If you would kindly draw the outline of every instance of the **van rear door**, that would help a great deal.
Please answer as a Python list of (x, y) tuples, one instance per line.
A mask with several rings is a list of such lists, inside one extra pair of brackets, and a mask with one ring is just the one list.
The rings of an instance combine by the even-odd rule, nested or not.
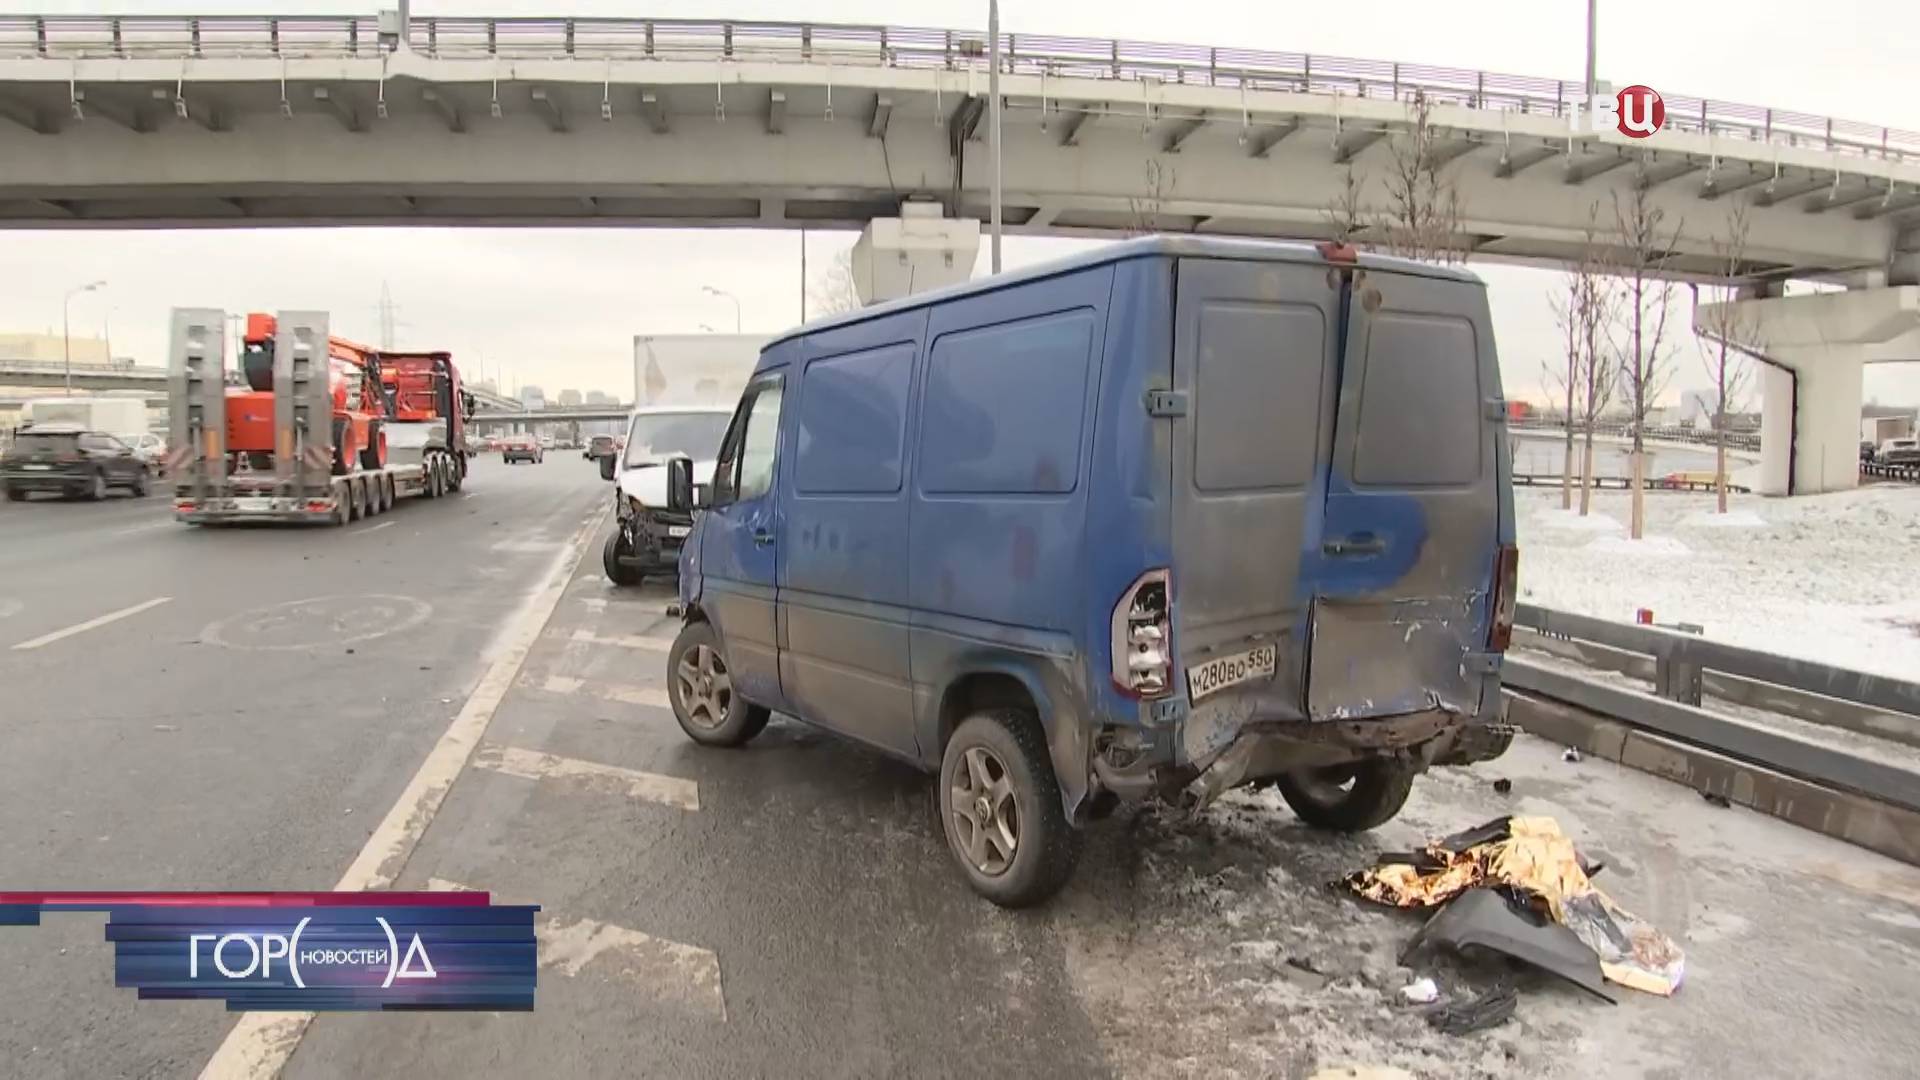
[(1320, 542), (1305, 564), (1312, 602), (1306, 703), (1312, 720), (1353, 719), (1438, 709), (1475, 716), (1482, 707), (1482, 689), (1498, 658), (1488, 648), (1492, 580), (1501, 536), (1499, 377), (1484, 290), (1477, 282), (1362, 269), (1351, 271), (1332, 455)]
[(1324, 265), (1189, 257), (1179, 262), (1172, 389), (1185, 397), (1172, 421), (1173, 531), (1177, 561), (1173, 593), (1177, 674), (1195, 708), (1184, 748), (1195, 761), (1224, 746), (1248, 712), (1295, 717), (1302, 715), (1309, 593), (1300, 576), (1318, 545), (1336, 398), (1341, 289), (1339, 276)]

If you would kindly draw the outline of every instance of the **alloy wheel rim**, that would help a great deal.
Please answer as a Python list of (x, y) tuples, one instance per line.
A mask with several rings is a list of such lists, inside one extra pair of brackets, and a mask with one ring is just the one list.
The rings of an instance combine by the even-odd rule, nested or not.
[(955, 844), (969, 864), (986, 876), (999, 876), (1011, 866), (1019, 847), (1021, 824), (1010, 775), (1004, 761), (988, 747), (975, 745), (966, 749), (949, 785), (949, 805), (954, 824)]
[(683, 655), (676, 670), (681, 699), (688, 721), (704, 729), (715, 729), (725, 723), (731, 707), (731, 680), (723, 659), (715, 649), (708, 645), (696, 645)]

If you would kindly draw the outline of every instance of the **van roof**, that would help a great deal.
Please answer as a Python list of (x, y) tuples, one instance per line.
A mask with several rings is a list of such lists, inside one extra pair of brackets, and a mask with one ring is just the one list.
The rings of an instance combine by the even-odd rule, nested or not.
[[(1154, 235), (1120, 241), (1086, 252), (844, 313), (818, 319), (771, 338), (761, 351), (800, 336), (957, 298), (981, 294), (1016, 285), (1129, 259), (1161, 256), (1223, 258), (1322, 265), (1328, 260), (1311, 244), (1209, 236), (1179, 235)], [(1357, 264), (1366, 269), (1461, 281), (1484, 287), (1484, 282), (1469, 270), (1362, 252)]]

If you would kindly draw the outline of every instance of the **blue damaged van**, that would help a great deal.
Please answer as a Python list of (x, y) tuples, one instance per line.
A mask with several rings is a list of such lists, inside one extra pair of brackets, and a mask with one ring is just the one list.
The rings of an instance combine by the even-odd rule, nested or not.
[(1001, 905), (1029, 904), (1051, 895), (1071, 874), (1080, 826), (1122, 801), (1156, 797), (1200, 805), (1238, 784), (1274, 784), (1303, 821), (1328, 829), (1367, 830), (1396, 814), (1424, 768), (1490, 757), (1515, 589), (1516, 554), (1499, 372), (1484, 285), (1467, 272), (1355, 254), (1350, 250), (1200, 238), (1150, 238), (817, 322), (767, 344), (729, 425), (711, 484), (694, 485), (690, 461), (668, 462), (668, 506), (700, 511), (680, 559), (682, 629), (667, 658), (670, 702), (686, 734), (705, 745), (740, 746), (779, 711), (936, 772), (939, 825), (971, 886)]

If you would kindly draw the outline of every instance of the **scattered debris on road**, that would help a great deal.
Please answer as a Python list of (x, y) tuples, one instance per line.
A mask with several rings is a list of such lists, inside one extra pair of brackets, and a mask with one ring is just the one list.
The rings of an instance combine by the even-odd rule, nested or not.
[(1512, 790), (1512, 783), (1510, 779), (1504, 777), (1496, 779), (1491, 783), (1494, 791), (1499, 794), (1504, 795), (1510, 794)]
[(1422, 939), (1448, 933), (1467, 944), (1490, 944), (1584, 985), (1584, 961), (1568, 955), (1565, 939), (1552, 928), (1567, 930), (1596, 957), (1606, 980), (1656, 995), (1672, 995), (1684, 974), (1684, 956), (1680, 947), (1654, 927), (1616, 905), (1590, 882), (1590, 868), (1553, 818), (1511, 816), (1432, 841), (1415, 853), (1383, 853), (1373, 867), (1347, 875), (1348, 886), (1363, 897), (1400, 908), (1450, 906), (1422, 931)]
[(1430, 1027), (1445, 1034), (1459, 1036), (1499, 1026), (1513, 1018), (1518, 1002), (1518, 993), (1510, 984), (1500, 984), (1475, 997), (1443, 1005), (1427, 1013), (1427, 1021)]
[(1403, 1000), (1415, 1004), (1431, 1004), (1439, 1000), (1439, 988), (1431, 977), (1423, 977), (1399, 989), (1399, 993)]
[(1570, 746), (1564, 749), (1562, 756), (1562, 761), (1576, 763), (1581, 760), (1581, 754), (1577, 748)]

